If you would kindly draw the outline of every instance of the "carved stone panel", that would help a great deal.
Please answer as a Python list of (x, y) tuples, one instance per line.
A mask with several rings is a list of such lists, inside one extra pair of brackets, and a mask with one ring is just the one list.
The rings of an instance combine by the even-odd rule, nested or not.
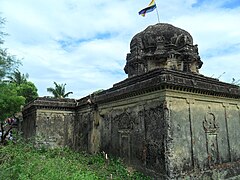
[(229, 142), (230, 148), (231, 160), (235, 162), (240, 160), (240, 112), (239, 108), (235, 105), (228, 105), (230, 106), (226, 109), (227, 123), (229, 135)]
[(125, 109), (126, 110), (117, 110), (112, 112), (113, 118), (112, 116), (111, 125), (112, 129), (111, 133), (112, 137), (111, 141), (112, 143), (113, 151), (118, 154), (124, 159), (125, 159), (125, 162), (130, 163), (131, 155), (131, 132), (132, 132), (134, 128), (134, 124), (136, 117), (134, 116), (134, 112), (128, 113), (129, 112)]
[(208, 156), (209, 167), (215, 164), (219, 163), (219, 158), (218, 141), (218, 130), (219, 128), (216, 121), (215, 115), (212, 113), (208, 113), (205, 115), (205, 119), (203, 122), (203, 127), (205, 131), (206, 135), (206, 145)]
[(161, 104), (156, 104), (155, 106), (153, 102), (152, 105), (146, 104), (144, 110), (139, 113), (143, 114), (144, 120), (145, 137), (143, 145), (144, 145), (142, 151), (144, 162), (144, 163), (148, 169), (152, 169), (156, 170), (160, 173), (162, 173), (165, 171), (165, 167), (164, 162), (165, 162), (164, 147), (164, 134), (163, 136), (164, 130), (164, 122), (163, 105)]
[(193, 151), (192, 128), (192, 117), (190, 116), (191, 110), (189, 106), (189, 101), (186, 99), (181, 98), (177, 98), (175, 99), (169, 99), (171, 102), (169, 106), (169, 111), (170, 116), (169, 121), (169, 125), (170, 131), (168, 135), (169, 137), (169, 141), (167, 146), (168, 146), (172, 147), (168, 149), (169, 158), (171, 162), (171, 165), (173, 173), (178, 173), (185, 172), (189, 170), (193, 169), (194, 165), (193, 155)]
[(122, 113), (124, 114), (118, 115), (115, 119), (115, 121), (119, 122), (118, 123), (118, 127), (121, 131), (123, 129), (127, 129), (129, 130), (133, 129), (133, 125), (134, 121), (130, 114), (126, 112)]
[(130, 134), (129, 130), (119, 130), (119, 139), (120, 153), (120, 157), (122, 157), (123, 158), (125, 162), (130, 163), (131, 155), (131, 143)]

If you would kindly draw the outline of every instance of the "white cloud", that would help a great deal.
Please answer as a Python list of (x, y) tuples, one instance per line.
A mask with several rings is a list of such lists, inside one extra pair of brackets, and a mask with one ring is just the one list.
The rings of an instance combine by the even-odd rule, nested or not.
[[(53, 81), (60, 83), (67, 83), (66, 90), (75, 92), (72, 97), (79, 98), (96, 90), (108, 88), (127, 77), (124, 73), (125, 57), (129, 50), (129, 44), (133, 36), (140, 31), (144, 30), (148, 25), (157, 23), (157, 19), (156, 12), (148, 13), (145, 18), (138, 16), (138, 11), (147, 6), (148, 1), (126, 0), (118, 0), (112, 1), (106, 0), (90, 1), (72, 0), (45, 0), (39, 1), (26, 0), (22, 1), (12, 0), (1, 0), (0, 12), (2, 12), (1, 16), (6, 17), (7, 21), (5, 30), (11, 35), (6, 38), (5, 46), (9, 48), (9, 51), (21, 58), (23, 57), (23, 66), (20, 70), (24, 73), (28, 72), (30, 75), (30, 80), (34, 82), (38, 88), (40, 96), (49, 95), (46, 90), (47, 87), (53, 86)], [(220, 79), (230, 82), (232, 77), (239, 79), (240, 77), (238, 70), (240, 55), (240, 22), (238, 17), (240, 17), (240, 7), (230, 8), (225, 4), (229, 1), (225, 0), (220, 2), (216, 0), (205, 0), (200, 3), (196, 0), (169, 0), (167, 1), (157, 1), (158, 8), (161, 22), (167, 22), (186, 30), (192, 34), (195, 43), (199, 45), (199, 51), (204, 63), (201, 72), (206, 75), (210, 76), (214, 73), (217, 78), (221, 73), (226, 72)]]

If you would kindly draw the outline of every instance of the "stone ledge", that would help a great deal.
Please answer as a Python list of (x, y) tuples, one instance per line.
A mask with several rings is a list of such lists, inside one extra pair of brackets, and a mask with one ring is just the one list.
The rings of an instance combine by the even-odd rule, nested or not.
[(163, 89), (171, 89), (181, 91), (191, 92), (199, 94), (205, 94), (215, 96), (227, 97), (232, 98), (240, 99), (240, 89), (238, 86), (222, 82), (216, 79), (207, 77), (202, 75), (170, 70), (158, 69), (142, 75), (129, 78), (121, 82), (116, 84), (111, 88), (107, 90), (100, 93), (99, 95), (95, 96), (95, 101), (100, 103), (103, 102), (116, 100), (125, 98), (153, 91)]
[(26, 105), (23, 110), (24, 111), (28, 109), (32, 109), (34, 107), (38, 109), (57, 109), (64, 110), (62, 109), (69, 110), (74, 109), (76, 105), (76, 100), (74, 99), (69, 99), (63, 98), (65, 99), (53, 98), (44, 97), (40, 97)]

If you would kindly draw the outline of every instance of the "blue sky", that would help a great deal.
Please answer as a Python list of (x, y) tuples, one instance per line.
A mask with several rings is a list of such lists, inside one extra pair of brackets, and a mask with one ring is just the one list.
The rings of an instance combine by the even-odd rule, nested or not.
[(215, 4), (216, 8), (217, 7), (227, 8), (234, 9), (240, 6), (240, 1), (238, 0), (196, 0), (194, 1), (195, 0), (191, 1), (193, 2), (193, 5), (191, 6), (196, 7), (202, 7), (203, 5), (207, 6), (211, 5), (211, 6)]
[[(87, 95), (97, 90), (110, 88), (114, 84), (128, 77), (123, 70), (126, 60), (126, 55), (129, 51), (129, 44), (133, 36), (137, 33), (145, 29), (148, 25), (157, 24), (156, 10), (143, 17), (138, 15), (138, 12), (149, 4), (150, 0), (90, 0), (86, 1), (80, 0), (0, 0), (0, 8), (1, 16), (6, 18), (5, 31), (10, 34), (5, 39), (5, 46), (13, 54), (22, 60), (23, 66), (20, 67), (20, 71), (24, 73), (29, 73), (30, 77), (29, 80), (36, 84), (40, 96), (49, 96), (50, 94), (46, 91), (47, 87), (52, 87), (55, 80), (58, 83), (67, 83), (66, 90), (75, 92), (70, 97), (75, 98), (79, 98)], [(169, 23), (186, 30), (192, 34), (195, 44), (198, 44), (201, 58), (204, 63), (199, 72), (207, 76), (219, 77), (224, 72), (220, 79), (222, 81), (231, 82), (232, 78), (240, 79), (239, 67), (240, 63), (240, 0), (168, 0), (168, 1), (156, 0), (161, 22)]]

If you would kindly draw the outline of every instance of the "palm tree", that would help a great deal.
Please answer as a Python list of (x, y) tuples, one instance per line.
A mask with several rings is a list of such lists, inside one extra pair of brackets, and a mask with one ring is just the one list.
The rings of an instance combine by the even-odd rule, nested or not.
[(64, 84), (58, 84), (55, 82), (54, 81), (55, 88), (50, 87), (46, 89), (48, 90), (47, 91), (53, 94), (55, 98), (65, 98), (69, 96), (69, 94), (73, 94), (73, 92), (69, 92), (65, 93), (65, 89), (66, 83)]
[(28, 73), (24, 74), (21, 74), (21, 73), (17, 68), (12, 74), (11, 76), (7, 76), (7, 77), (9, 80), (9, 82), (14, 83), (18, 85), (20, 85), (26, 83), (28, 78), (29, 78), (29, 77)]

